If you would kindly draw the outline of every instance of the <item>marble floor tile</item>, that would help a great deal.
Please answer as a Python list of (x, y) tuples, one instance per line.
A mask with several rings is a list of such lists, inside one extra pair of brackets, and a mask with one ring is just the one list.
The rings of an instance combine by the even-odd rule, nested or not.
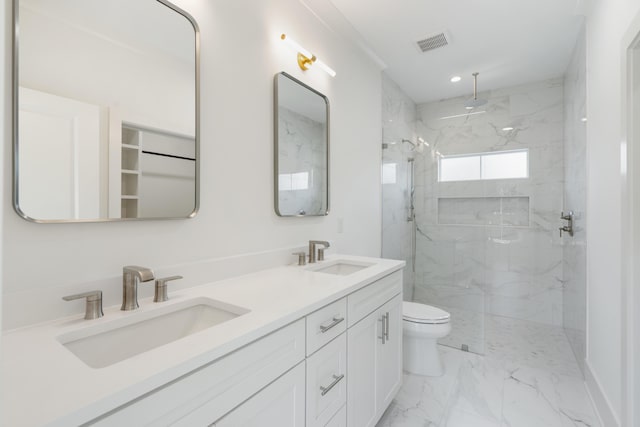
[(504, 383), (507, 373), (498, 363), (487, 358), (469, 353), (466, 353), (459, 370), (455, 388), (449, 400), (449, 408), (469, 414), (474, 415), (499, 423), (502, 415), (502, 404)]
[(428, 377), (404, 373), (403, 385), (389, 409), (378, 424), (378, 427), (403, 426), (432, 426), (438, 426), (445, 414), (449, 398), (452, 394), (456, 384), (460, 367), (463, 362), (464, 354), (459, 351), (440, 346), (440, 351), (445, 370), (444, 376), (436, 377)]
[(562, 328), (505, 318), (487, 318), (486, 354), (482, 355), (466, 352), (440, 345), (439, 350), (445, 366), (445, 374), (441, 377), (427, 377), (405, 374), (403, 386), (377, 427), (499, 427), (601, 427), (586, 391), (583, 379), (566, 337)]
[(486, 340), (485, 349), (485, 355), (490, 358), (501, 361), (508, 367), (527, 366), (544, 369), (563, 375), (573, 376), (581, 378), (582, 374), (568, 340), (562, 328), (555, 326), (541, 324), (534, 322), (495, 316), (486, 316), (485, 321)]
[(503, 425), (510, 427), (537, 427), (541, 426), (556, 427), (580, 426), (585, 427), (595, 427), (599, 425), (582, 380), (571, 376), (563, 376), (543, 370), (526, 367), (520, 367), (511, 371), (505, 381), (504, 392)]
[(488, 419), (464, 412), (465, 411), (453, 410), (447, 416), (440, 425), (439, 427), (500, 427), (500, 423), (492, 419)]

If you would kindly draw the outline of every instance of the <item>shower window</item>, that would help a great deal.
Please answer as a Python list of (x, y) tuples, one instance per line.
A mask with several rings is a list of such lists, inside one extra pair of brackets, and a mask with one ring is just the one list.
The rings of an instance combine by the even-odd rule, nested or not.
[(438, 181), (443, 182), (481, 180), (504, 179), (527, 178), (529, 174), (529, 153), (527, 149), (524, 150), (517, 150), (460, 155), (440, 156), (438, 160)]
[(279, 174), (279, 186), (280, 190), (285, 190), (289, 191), (294, 190), (307, 190), (309, 187), (309, 172), (298, 172), (300, 173), (284, 174)]

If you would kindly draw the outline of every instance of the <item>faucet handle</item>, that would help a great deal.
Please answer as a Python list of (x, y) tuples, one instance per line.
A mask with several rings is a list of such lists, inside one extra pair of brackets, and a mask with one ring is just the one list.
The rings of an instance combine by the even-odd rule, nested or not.
[(163, 278), (156, 279), (155, 284), (155, 289), (154, 302), (163, 302), (168, 300), (167, 282), (175, 280), (182, 279), (184, 276), (177, 275)]
[(327, 248), (328, 247), (324, 247), (322, 248), (318, 248), (318, 256), (317, 260), (320, 261), (324, 261), (324, 257), (325, 251)]
[(63, 300), (68, 301), (76, 300), (77, 299), (86, 298), (85, 316), (84, 318), (88, 320), (95, 319), (103, 317), (102, 300), (102, 291), (96, 290), (82, 293), (65, 296), (64, 295)]
[(292, 254), (298, 256), (298, 265), (301, 266), (306, 265), (306, 253), (303, 251), (299, 252), (296, 252)]

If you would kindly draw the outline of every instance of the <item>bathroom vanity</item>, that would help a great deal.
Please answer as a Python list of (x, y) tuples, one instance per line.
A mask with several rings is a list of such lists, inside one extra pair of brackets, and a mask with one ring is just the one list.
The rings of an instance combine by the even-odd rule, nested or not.
[(334, 256), (312, 265), (280, 267), (184, 290), (169, 293), (169, 301), (154, 304), (150, 299), (140, 300), (140, 309), (132, 312), (119, 311), (119, 307), (108, 307), (101, 319), (85, 320), (78, 316), (4, 333), (2, 353), (2, 383), (5, 407), (2, 413), (2, 425), (41, 426), (95, 425), (100, 426), (210, 426), (374, 426), (399, 389), (402, 378), (402, 261), (346, 256)]

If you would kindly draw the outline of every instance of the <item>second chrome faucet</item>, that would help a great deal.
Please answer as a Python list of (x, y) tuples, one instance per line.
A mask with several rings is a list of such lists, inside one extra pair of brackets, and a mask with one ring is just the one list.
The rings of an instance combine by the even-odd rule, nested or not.
[[(324, 261), (324, 251), (331, 246), (328, 241), (310, 240), (309, 243), (309, 263), (315, 263), (317, 259), (319, 261)], [(322, 248), (318, 248), (318, 255), (316, 259), (316, 246), (318, 245), (324, 246)]]

